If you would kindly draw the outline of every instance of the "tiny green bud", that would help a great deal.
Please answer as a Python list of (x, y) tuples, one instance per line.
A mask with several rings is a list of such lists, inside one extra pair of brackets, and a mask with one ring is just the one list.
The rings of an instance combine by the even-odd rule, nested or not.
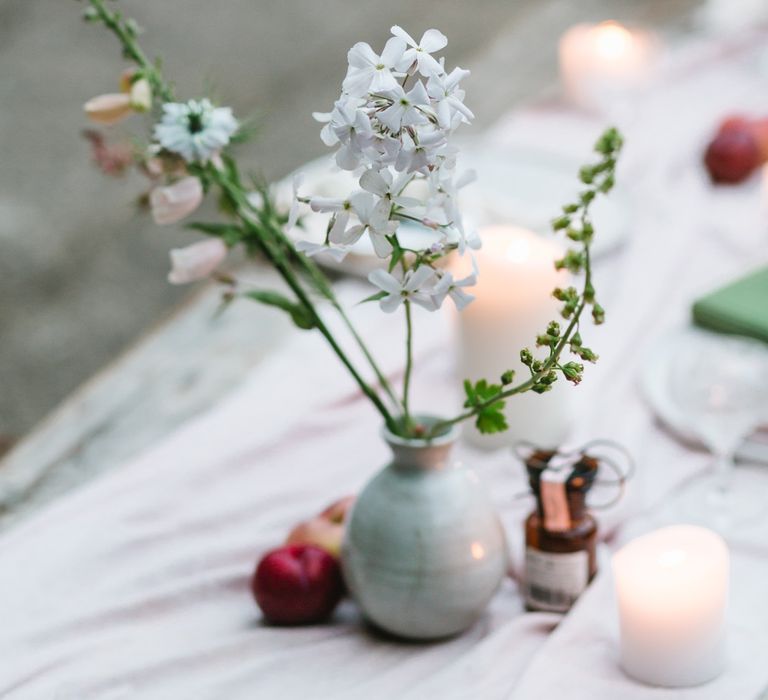
[(580, 383), (582, 379), (582, 375), (584, 368), (582, 364), (574, 362), (569, 362), (562, 366), (561, 369), (566, 379), (576, 384)]
[(571, 346), (574, 347), (580, 347), (582, 344), (582, 337), (581, 337), (579, 332), (577, 331), (572, 337), (571, 342)]
[(563, 206), (563, 212), (566, 214), (572, 214), (577, 212), (579, 208), (579, 204), (568, 204)]
[(592, 166), (582, 166), (579, 171), (579, 178), (583, 184), (591, 184), (594, 179), (594, 170)]
[(596, 325), (599, 325), (603, 323), (605, 319), (605, 312), (603, 308), (600, 304), (596, 303), (593, 306), (592, 313), (593, 319)]
[(546, 334), (551, 337), (559, 338), (560, 332), (560, 325), (555, 321), (551, 321), (547, 327)]
[(603, 181), (600, 185), (599, 188), (602, 193), (606, 193), (610, 192), (614, 185), (614, 179), (612, 175), (608, 175)]
[(552, 221), (552, 226), (555, 231), (560, 230), (567, 228), (570, 224), (571, 220), (569, 216), (562, 216), (557, 218)]
[(533, 361), (533, 357), (531, 351), (527, 348), (520, 351), (520, 359), (523, 365), (530, 367)]
[(512, 370), (506, 370), (501, 376), (501, 383), (505, 386), (512, 384), (514, 380), (515, 372)]

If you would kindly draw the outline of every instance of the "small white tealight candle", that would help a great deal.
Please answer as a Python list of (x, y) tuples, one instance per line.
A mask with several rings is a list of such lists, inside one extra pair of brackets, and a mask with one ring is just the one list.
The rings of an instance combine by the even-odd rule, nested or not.
[[(528, 347), (536, 354), (535, 337), (545, 332), (548, 322), (559, 319), (559, 304), (552, 296), (553, 288), (568, 286), (568, 275), (554, 269), (554, 261), (562, 256), (562, 250), (555, 244), (528, 230), (514, 226), (491, 226), (480, 231), (484, 246), (476, 254), (479, 271), (478, 284), (469, 291), (477, 298), (459, 314), (459, 379), (484, 380), (498, 384), (502, 373), (511, 369), (516, 372), (515, 385), (531, 376), (518, 357), (521, 349)], [(570, 422), (569, 387), (563, 387), (564, 381), (559, 379), (552, 391), (539, 396), (530, 392), (507, 398), (505, 412), (510, 428), (504, 433), (483, 436), (472, 426), (464, 432), (471, 443), (490, 449), (509, 445), (521, 439), (529, 440), (542, 447), (557, 448), (566, 437)], [(545, 356), (540, 349), (537, 356)]]
[(704, 528), (687, 525), (678, 525), (660, 529), (634, 539), (613, 556), (613, 566), (620, 621), (620, 648), (621, 666), (628, 675), (647, 684), (668, 687), (681, 687), (697, 685), (712, 680), (722, 672), (725, 664), (725, 619), (729, 574), (729, 557), (726, 544), (718, 534)]
[(580, 24), (569, 29), (561, 38), (559, 45), (560, 74), (565, 94), (571, 102), (585, 108), (606, 107), (606, 103), (624, 96), (629, 92), (642, 87), (650, 78), (656, 54), (656, 45), (647, 33), (631, 31), (617, 22), (607, 21), (596, 25)]

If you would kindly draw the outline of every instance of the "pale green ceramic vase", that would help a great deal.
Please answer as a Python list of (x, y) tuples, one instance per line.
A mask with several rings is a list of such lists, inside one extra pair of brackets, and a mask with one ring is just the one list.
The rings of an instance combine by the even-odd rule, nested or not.
[(369, 482), (357, 499), (348, 524), (342, 551), (342, 566), (348, 586), (367, 618), (380, 628), (401, 637), (425, 640), (455, 635), (472, 625), (485, 609), (507, 572), (508, 552), (502, 524), (482, 484), (474, 472), (451, 460), (450, 454), (459, 430), (455, 429), (430, 441), (403, 439), (384, 429), (383, 436), (393, 451), (393, 460)]

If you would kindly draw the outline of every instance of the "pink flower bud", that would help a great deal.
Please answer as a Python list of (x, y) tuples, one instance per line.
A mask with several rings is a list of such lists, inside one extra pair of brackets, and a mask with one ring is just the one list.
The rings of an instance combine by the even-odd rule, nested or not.
[(184, 248), (171, 250), (170, 255), (172, 267), (167, 279), (173, 284), (184, 284), (207, 278), (223, 261), (227, 254), (227, 247), (219, 238), (212, 238), (195, 243)]
[(116, 123), (122, 120), (130, 114), (132, 110), (131, 103), (131, 98), (129, 94), (116, 93), (114, 94), (106, 94), (95, 97), (85, 103), (84, 109), (88, 117), (94, 122), (107, 125)]
[(156, 187), (152, 189), (149, 196), (153, 219), (157, 225), (172, 224), (184, 218), (197, 209), (203, 199), (203, 189), (199, 178), (188, 176), (168, 186)]

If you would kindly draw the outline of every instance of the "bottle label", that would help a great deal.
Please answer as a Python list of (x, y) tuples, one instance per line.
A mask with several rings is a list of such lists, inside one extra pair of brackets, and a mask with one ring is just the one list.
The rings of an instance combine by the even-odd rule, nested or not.
[(570, 553), (561, 553), (543, 552), (528, 546), (526, 555), (525, 597), (529, 607), (540, 610), (558, 612), (566, 612), (586, 588), (589, 577), (589, 563), (588, 554), (586, 550)]

